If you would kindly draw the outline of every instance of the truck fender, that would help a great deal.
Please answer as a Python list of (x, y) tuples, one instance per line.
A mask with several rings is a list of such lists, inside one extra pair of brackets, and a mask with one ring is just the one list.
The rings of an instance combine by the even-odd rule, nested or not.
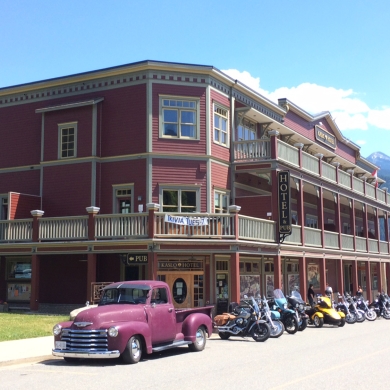
[(145, 346), (145, 352), (149, 354), (152, 353), (151, 332), (148, 324), (141, 322), (133, 321), (133, 322), (114, 324), (110, 326), (116, 326), (118, 330), (118, 336), (114, 338), (109, 337), (109, 347), (112, 345), (116, 347), (112, 349), (116, 349), (123, 353), (129, 339), (134, 335), (139, 335), (143, 338)]
[(182, 326), (182, 332), (184, 336), (184, 340), (187, 341), (195, 342), (197, 329), (201, 326), (204, 326), (208, 334), (208, 337), (210, 337), (212, 333), (212, 322), (210, 317), (205, 314), (201, 313), (194, 313), (187, 316), (184, 320)]

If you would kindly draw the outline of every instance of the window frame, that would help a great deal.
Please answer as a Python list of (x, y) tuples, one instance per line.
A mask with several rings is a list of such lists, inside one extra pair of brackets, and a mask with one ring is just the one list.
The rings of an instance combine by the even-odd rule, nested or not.
[[(119, 214), (124, 215), (134, 213), (134, 184), (123, 184), (119, 185), (114, 185), (112, 186), (113, 194), (113, 213), (115, 214)], [(130, 212), (128, 213), (120, 213), (120, 207), (119, 203), (120, 199), (129, 199), (130, 201)], [(128, 194), (118, 195), (118, 191), (130, 191), (130, 195)]]
[[(242, 120), (237, 127), (237, 141), (252, 141), (258, 139), (257, 134), (257, 122), (255, 122), (247, 118), (243, 118)], [(243, 138), (240, 138), (240, 127), (241, 127), (248, 130), (248, 134), (253, 134), (255, 138), (245, 138), (245, 129), (244, 131)], [(252, 129), (248, 126), (246, 126), (247, 123), (253, 125), (253, 129)]]
[[(76, 121), (77, 122), (72, 122), (62, 123), (58, 124), (58, 159), (62, 159), (60, 160), (75, 158), (77, 157), (77, 142), (78, 126), (78, 122)], [(73, 127), (74, 131), (74, 140), (73, 155), (71, 156), (62, 156), (62, 148), (63, 142), (62, 137), (62, 133), (64, 129), (68, 129)]]
[[(223, 106), (216, 103), (213, 103), (213, 141), (214, 143), (224, 147), (229, 148), (230, 146), (230, 135), (229, 114), (229, 109)], [(216, 128), (215, 122), (215, 115), (218, 115), (221, 119), (225, 118), (226, 120), (226, 129), (225, 133), (226, 139), (226, 143), (221, 142), (220, 140), (216, 140), (215, 135), (216, 131), (220, 132), (219, 133), (219, 139), (221, 139), (221, 135), (224, 131), (220, 128)], [(215, 111), (218, 110), (222, 110), (226, 111), (226, 117), (219, 113)]]
[[(185, 211), (181, 211), (182, 208), (181, 203), (181, 193), (184, 191), (195, 192), (196, 200), (195, 211), (192, 213), (198, 213), (200, 209), (200, 186), (191, 186), (161, 185), (159, 191), (159, 201), (160, 207), (162, 212), (171, 213), (191, 214), (191, 212)], [(164, 211), (164, 207), (163, 196), (164, 191), (179, 191), (178, 198), (179, 203), (178, 206), (179, 211)], [(165, 206), (168, 207), (170, 206)]]
[[(314, 228), (314, 229), (318, 229), (318, 216), (317, 216), (310, 214), (306, 214), (305, 219), (305, 227)], [(311, 226), (315, 224), (317, 226), (313, 227), (315, 226)], [(310, 220), (310, 224), (309, 222)], [(314, 222), (311, 222), (312, 221)]]
[[(183, 140), (200, 140), (200, 99), (196, 97), (185, 96), (167, 95), (159, 95), (159, 113), (160, 119), (159, 124), (159, 138), (170, 139), (174, 140), (178, 139)], [(176, 136), (172, 135), (168, 135), (164, 134), (164, 109), (171, 106), (164, 106), (163, 101), (166, 100), (178, 101), (187, 102), (195, 102), (195, 108), (172, 106), (171, 109), (178, 109), (178, 120), (177, 124), (178, 128), (178, 133)], [(181, 111), (195, 111), (195, 118), (196, 122), (194, 126), (195, 132), (194, 137), (184, 136), (181, 135)]]
[[(214, 213), (219, 213), (224, 214), (229, 212), (230, 196), (230, 191), (227, 191), (218, 189), (214, 189)], [(226, 197), (227, 202), (226, 205), (226, 211), (223, 211), (223, 206), (217, 209), (220, 211), (217, 211), (216, 204), (215, 199), (216, 201), (216, 197), (217, 193), (220, 197)]]

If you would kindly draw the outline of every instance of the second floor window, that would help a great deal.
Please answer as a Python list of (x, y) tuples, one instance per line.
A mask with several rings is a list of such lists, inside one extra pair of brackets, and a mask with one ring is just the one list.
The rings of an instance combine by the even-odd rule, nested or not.
[(120, 214), (127, 214), (132, 212), (131, 205), (132, 196), (132, 192), (131, 188), (120, 188), (115, 190), (116, 206), (116, 210), (113, 211), (116, 212)]
[(162, 195), (163, 200), (162, 205), (162, 212), (174, 212), (189, 213), (193, 213), (197, 211), (197, 191), (193, 190), (183, 190), (163, 190)]
[(76, 141), (77, 133), (77, 123), (70, 123), (64, 124), (59, 125), (59, 158), (67, 158), (76, 157), (77, 145)]
[(245, 119), (243, 119), (241, 124), (238, 127), (238, 141), (254, 140), (257, 139), (256, 130), (256, 124)]
[(227, 213), (228, 209), (228, 203), (229, 195), (226, 194), (221, 192), (215, 191), (214, 198), (214, 212), (217, 213)]
[(317, 229), (318, 227), (318, 217), (316, 216), (310, 215), (306, 215), (306, 227), (309, 227)]
[(197, 101), (166, 98), (161, 99), (162, 109), (162, 136), (176, 138), (193, 139), (197, 137)]
[(228, 146), (228, 111), (219, 107), (215, 106), (214, 109), (214, 142), (221, 144), (221, 145)]

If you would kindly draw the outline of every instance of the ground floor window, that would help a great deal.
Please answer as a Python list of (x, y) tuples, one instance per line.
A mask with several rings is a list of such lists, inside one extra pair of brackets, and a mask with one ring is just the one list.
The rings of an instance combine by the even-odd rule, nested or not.
[(6, 301), (21, 301), (26, 302), (30, 300), (31, 290), (31, 258), (6, 258), (6, 272), (7, 286)]

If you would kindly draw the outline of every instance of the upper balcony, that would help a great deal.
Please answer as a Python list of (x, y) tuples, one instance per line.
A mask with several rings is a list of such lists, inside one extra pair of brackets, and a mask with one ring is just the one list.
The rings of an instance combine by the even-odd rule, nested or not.
[[(155, 209), (146, 213), (98, 215), (46, 218), (0, 221), (0, 245), (10, 244), (17, 245), (21, 243), (56, 242), (66, 242), (107, 241), (121, 243), (126, 240), (148, 241), (158, 239), (184, 239), (187, 245), (191, 239), (203, 240), (214, 239), (222, 239), (236, 243), (242, 241), (277, 245), (278, 239), (276, 228), (276, 222), (247, 216), (240, 215), (233, 211), (227, 214), (196, 213), (192, 214), (175, 214), (175, 217), (184, 217), (193, 222), (185, 225), (167, 221), (167, 214), (159, 212)], [(389, 254), (389, 242), (316, 229), (308, 227), (293, 225), (292, 234), (286, 238), (283, 245), (302, 247), (320, 248), (352, 252), (379, 254)], [(203, 223), (193, 223), (198, 221), (203, 219)], [(300, 238), (304, 236), (305, 242)]]

